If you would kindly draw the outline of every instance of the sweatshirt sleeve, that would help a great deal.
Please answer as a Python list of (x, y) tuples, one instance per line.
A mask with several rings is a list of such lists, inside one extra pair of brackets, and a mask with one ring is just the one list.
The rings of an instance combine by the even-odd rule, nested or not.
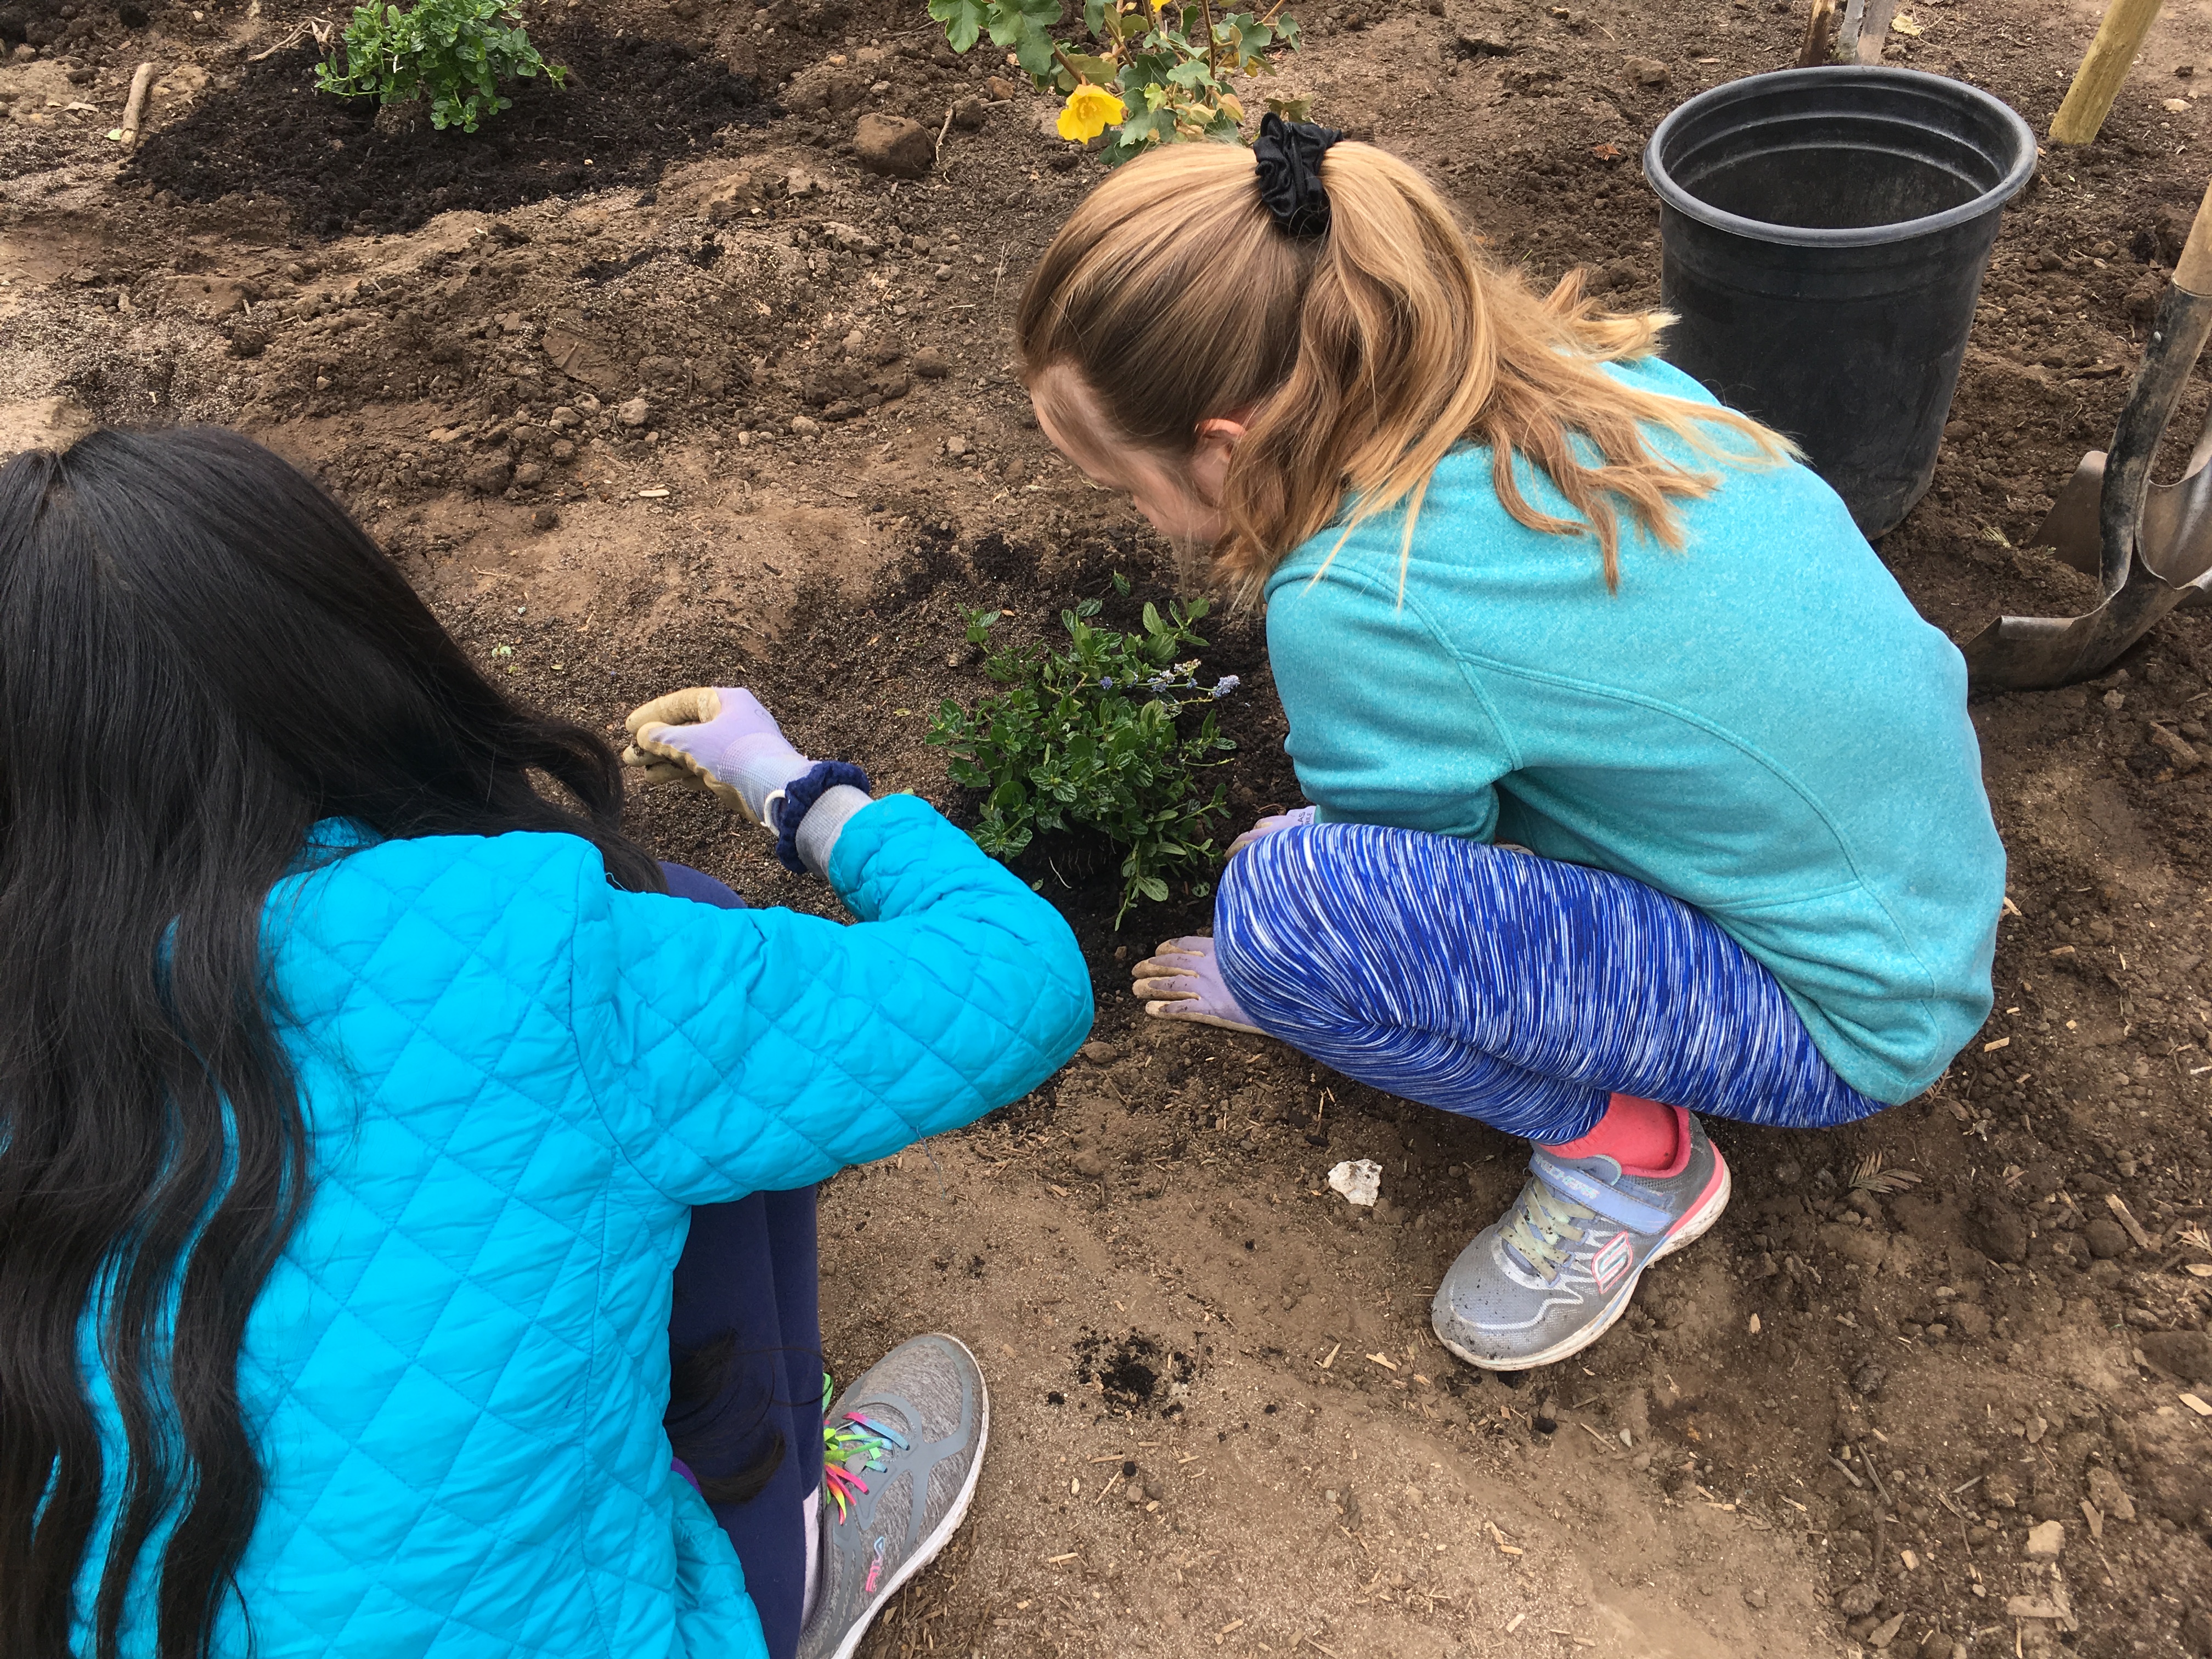
[(1303, 574), (1279, 580), (1269, 593), (1267, 628), (1271, 664), (1289, 726), (1285, 744), (1303, 792), (1322, 821), (1364, 823), (1487, 841), (1493, 837), (1498, 810), (1494, 782), (1517, 765), (1499, 723), (1460, 659), (1440, 638), (1416, 605), (1340, 557), (1316, 580)]
[(783, 909), (722, 910), (666, 896), (628, 894), (592, 881), (579, 896), (572, 1014), (581, 1062), (602, 1114), (624, 1153), (653, 1187), (681, 1203), (708, 1203), (817, 1182), (843, 1165), (876, 1159), (1017, 1099), (1065, 1064), (1089, 1031), (1094, 1006), (1087, 970), (1071, 930), (1056, 911), (919, 799), (898, 795), (873, 803), (848, 823), (830, 859), (830, 880), (860, 921), (849, 926)]

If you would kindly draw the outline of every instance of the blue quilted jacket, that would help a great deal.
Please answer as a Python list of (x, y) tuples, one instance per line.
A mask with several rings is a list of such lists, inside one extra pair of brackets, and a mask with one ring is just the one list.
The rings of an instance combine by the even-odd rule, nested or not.
[[(732, 911), (611, 888), (595, 848), (572, 836), (441, 837), (376, 843), (325, 833), (335, 856), (271, 893), (267, 945), (313, 1137), (316, 1188), (310, 1211), (252, 1316), (240, 1382), (270, 1474), (266, 1500), (237, 1583), (258, 1659), (489, 1659), (492, 1656), (749, 1659), (764, 1650), (735, 1553), (695, 1491), (674, 1474), (663, 1428), (672, 1275), (692, 1206), (806, 1184), (971, 1120), (1024, 1093), (1066, 1061), (1091, 1024), (1091, 988), (1073, 934), (1054, 910), (919, 799), (894, 796), (866, 808), (845, 827), (829, 874), (862, 926), (773, 909)], [(125, 1649), (152, 1651), (151, 1603), (142, 1572)], [(248, 1632), (234, 1612), (218, 1651), (244, 1659)], [(107, 1467), (123, 1462), (111, 1413)]]

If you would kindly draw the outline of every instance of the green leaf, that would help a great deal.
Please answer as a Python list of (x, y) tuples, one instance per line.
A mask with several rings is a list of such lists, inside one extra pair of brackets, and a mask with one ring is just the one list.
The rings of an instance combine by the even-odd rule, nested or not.
[(975, 45), (986, 21), (985, 8), (981, 0), (929, 0), (927, 9), (930, 16), (945, 27), (948, 42), (956, 52), (964, 53)]
[(1266, 100), (1268, 110), (1286, 121), (1301, 122), (1310, 119), (1311, 100), (1309, 96), (1293, 99), (1279, 99), (1270, 98)]
[(1169, 889), (1165, 881), (1156, 876), (1142, 876), (1135, 883), (1136, 890), (1146, 897), (1158, 902), (1164, 902), (1169, 898)]
[(1034, 76), (1047, 77), (1054, 67), (1054, 43), (1049, 31), (1060, 22), (1063, 10), (1059, 0), (988, 0), (985, 10), (988, 31), (996, 46), (1012, 50), (1021, 67)]

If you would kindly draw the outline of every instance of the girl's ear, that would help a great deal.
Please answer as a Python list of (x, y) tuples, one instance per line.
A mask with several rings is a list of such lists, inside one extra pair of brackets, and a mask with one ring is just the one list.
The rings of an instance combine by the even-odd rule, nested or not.
[(1200, 422), (1196, 428), (1196, 444), (1188, 464), (1188, 476), (1196, 495), (1209, 507), (1220, 505), (1231, 454), (1249, 428), (1237, 419), (1217, 417)]

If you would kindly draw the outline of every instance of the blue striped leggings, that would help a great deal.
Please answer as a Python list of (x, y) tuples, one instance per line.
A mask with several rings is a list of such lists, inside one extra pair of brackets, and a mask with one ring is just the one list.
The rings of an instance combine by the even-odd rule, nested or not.
[(1229, 863), (1219, 886), (1213, 930), (1218, 963), (1225, 986), (1259, 1027), (1340, 1073), (1392, 1094), (1477, 1118), (1504, 1132), (1555, 1145), (1588, 1132), (1617, 1091), (1729, 1120), (1782, 1127), (1825, 1127), (1862, 1118), (1883, 1105), (1849, 1087), (1826, 1062), (1771, 975), (1700, 911), (1630, 878), (1460, 839), (1370, 825), (1325, 824), (1282, 830), (1255, 842)]

